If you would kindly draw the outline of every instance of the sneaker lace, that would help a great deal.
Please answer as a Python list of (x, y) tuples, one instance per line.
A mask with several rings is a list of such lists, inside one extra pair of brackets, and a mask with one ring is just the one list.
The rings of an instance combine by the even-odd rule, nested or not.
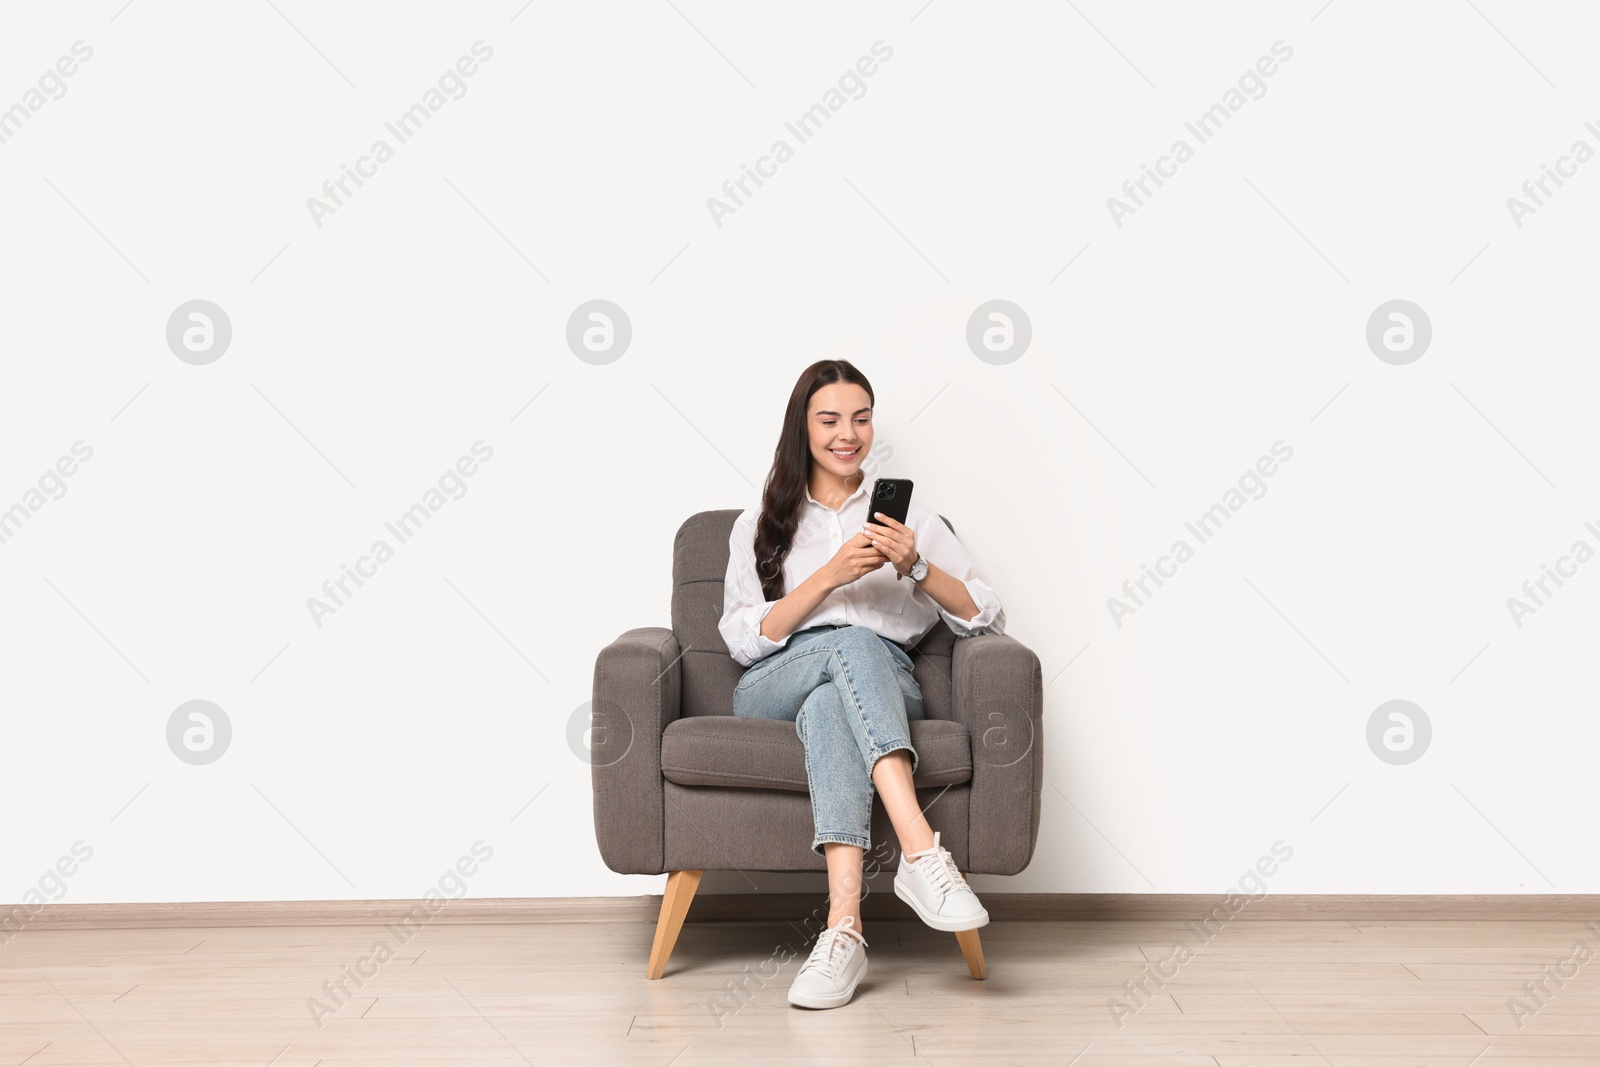
[(938, 893), (941, 900), (950, 893), (969, 888), (948, 850), (939, 845), (939, 833), (935, 832), (934, 844), (929, 849), (907, 854), (912, 863), (921, 865), (927, 884)]
[(866, 945), (865, 938), (852, 928), (854, 924), (854, 917), (848, 917), (838, 925), (827, 929), (819, 936), (802, 970), (819, 970), (828, 977), (836, 977), (845, 953), (839, 950), (846, 936), (856, 939), (862, 946)]

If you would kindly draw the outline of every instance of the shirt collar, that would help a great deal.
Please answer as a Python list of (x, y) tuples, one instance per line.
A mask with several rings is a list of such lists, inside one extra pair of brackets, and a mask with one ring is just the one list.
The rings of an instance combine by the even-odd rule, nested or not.
[[(862, 480), (856, 491), (851, 494), (840, 507), (840, 511), (858, 496), (864, 493), (875, 479), (868, 477), (863, 473)], [(805, 487), (806, 500), (821, 507), (826, 507), (815, 500), (809, 490), (809, 481), (807, 481)]]

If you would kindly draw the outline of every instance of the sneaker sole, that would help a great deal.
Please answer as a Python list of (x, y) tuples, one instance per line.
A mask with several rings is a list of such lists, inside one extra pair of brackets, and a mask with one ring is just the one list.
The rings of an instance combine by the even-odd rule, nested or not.
[(788, 1001), (791, 1005), (815, 1009), (825, 1009), (843, 1006), (851, 1000), (857, 987), (867, 972), (867, 962), (864, 958), (862, 967), (851, 985), (837, 994), (826, 996), (817, 996), (790, 991)]
[(903, 885), (897, 876), (894, 882), (894, 890), (897, 897), (909, 905), (925, 925), (942, 932), (962, 932), (983, 927), (990, 921), (986, 908), (978, 918), (946, 918), (930, 914), (915, 895)]

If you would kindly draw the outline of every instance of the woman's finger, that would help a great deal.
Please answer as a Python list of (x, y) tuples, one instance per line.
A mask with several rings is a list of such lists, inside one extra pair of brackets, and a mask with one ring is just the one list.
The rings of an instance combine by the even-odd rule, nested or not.
[(902, 544), (905, 536), (887, 527), (869, 523), (866, 527), (865, 531), (870, 538), (880, 541), (885, 541), (896, 544)]

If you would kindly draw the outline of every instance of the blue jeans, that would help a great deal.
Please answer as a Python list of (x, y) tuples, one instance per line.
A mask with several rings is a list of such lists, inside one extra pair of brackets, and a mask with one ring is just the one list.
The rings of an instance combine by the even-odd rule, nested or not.
[(875, 792), (870, 773), (877, 759), (895, 749), (908, 749), (914, 773), (918, 757), (909, 740), (909, 720), (925, 718), (922, 693), (913, 676), (911, 658), (898, 646), (865, 626), (817, 626), (793, 633), (785, 646), (748, 667), (733, 693), (733, 714), (738, 717), (793, 720), (804, 747), (815, 829), (811, 850), (825, 855), (824, 842), (843, 842), (869, 850), (871, 804)]

